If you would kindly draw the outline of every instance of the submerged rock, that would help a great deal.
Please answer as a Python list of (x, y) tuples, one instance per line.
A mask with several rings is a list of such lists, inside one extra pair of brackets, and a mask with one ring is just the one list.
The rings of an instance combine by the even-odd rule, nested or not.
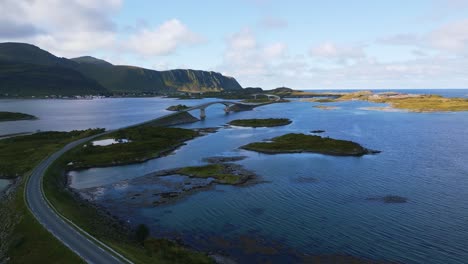
[(386, 203), (405, 203), (409, 200), (405, 197), (394, 195), (386, 195), (388, 196), (378, 197), (370, 197), (365, 200), (374, 201), (378, 201)]
[(323, 133), (326, 131), (324, 130), (312, 130), (311, 133)]
[(220, 156), (214, 156), (216, 157), (212, 157), (204, 158), (203, 160), (204, 162), (213, 163), (222, 163), (239, 161), (244, 159), (248, 157), (244, 156), (234, 156), (230, 157)]

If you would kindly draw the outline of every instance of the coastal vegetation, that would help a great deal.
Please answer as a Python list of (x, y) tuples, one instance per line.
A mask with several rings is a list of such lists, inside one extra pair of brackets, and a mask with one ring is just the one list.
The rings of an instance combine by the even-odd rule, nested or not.
[(38, 118), (35, 116), (23, 113), (13, 112), (8, 112), (0, 111), (0, 122), (5, 121), (9, 121), (28, 120), (33, 120)]
[(287, 125), (292, 123), (293, 122), (289, 119), (285, 118), (270, 118), (266, 119), (240, 119), (234, 120), (229, 122), (230, 125), (246, 127), (269, 127), (282, 126)]
[(41, 132), (30, 135), (14, 137), (0, 140), (0, 178), (5, 178), (10, 179), (25, 175), (26, 173), (30, 171), (43, 159), (67, 143), (78, 139), (84, 137), (90, 136), (105, 131), (102, 129), (88, 129), (90, 130), (65, 132)]
[(268, 142), (256, 142), (245, 145), (240, 148), (244, 149), (268, 154), (287, 153), (297, 153), (306, 152), (323, 154), (327, 155), (344, 156), (361, 156), (363, 155), (377, 153), (377, 151), (370, 150), (363, 147), (357, 143), (350, 141), (334, 139), (326, 137), (322, 137), (314, 135), (308, 135), (296, 133), (290, 133), (272, 139)]
[(75, 169), (106, 166), (113, 166), (123, 164), (142, 162), (157, 157), (166, 153), (183, 144), (183, 142), (194, 138), (200, 134), (196, 131), (187, 129), (149, 126), (140, 126), (138, 127), (125, 129), (114, 132), (95, 140), (106, 139), (114, 139), (117, 141), (124, 139), (130, 141), (123, 144), (113, 144), (105, 146), (95, 146), (91, 144), (87, 144), (74, 150), (74, 155), (68, 166), (69, 169)]
[(25, 202), (24, 192), (25, 184), (32, 169), (42, 160), (70, 142), (102, 132), (101, 128), (91, 130), (64, 132), (43, 132), (25, 136), (21, 136), (0, 140), (0, 174), (2, 178), (16, 178), (7, 195), (3, 196), (0, 203), (0, 241), (0, 262), (9, 257), (9, 263), (85, 263), (71, 251), (40, 225), (30, 212)]
[(171, 241), (151, 237), (146, 231), (144, 225), (131, 226), (113, 217), (109, 213), (98, 207), (79, 198), (77, 194), (69, 191), (66, 185), (66, 172), (71, 169), (139, 162), (148, 159), (157, 157), (170, 150), (180, 145), (183, 141), (191, 139), (200, 134), (195, 131), (186, 129), (148, 126), (140, 126), (114, 132), (96, 140), (107, 138), (120, 139), (129, 139), (127, 143), (102, 146), (93, 146), (88, 143), (71, 150), (54, 162), (47, 172), (44, 178), (44, 191), (49, 200), (60, 213), (85, 230), (94, 237), (105, 243), (136, 263), (210, 263), (214, 262), (206, 254), (188, 249), (183, 246)]
[(441, 96), (437, 95), (428, 95), (424, 96), (401, 98), (397, 98), (375, 99), (371, 101), (376, 102), (388, 103), (394, 108), (407, 110), (413, 112), (436, 112), (459, 111), (468, 111), (468, 99), (462, 98), (445, 98)]
[[(2, 241), (0, 248), (0, 259), (8, 257), (11, 263), (51, 262), (56, 263), (83, 263), (83, 260), (73, 253), (38, 223), (28, 209), (24, 197), (24, 185), (31, 170), (42, 160), (68, 143), (76, 140), (103, 132), (102, 129), (66, 132), (43, 132), (25, 136), (21, 136), (0, 140), (0, 172), (2, 178), (16, 178), (16, 182), (7, 196), (3, 197), (0, 206), (0, 214), (2, 221), (0, 225), (0, 237)], [(60, 212), (86, 230), (122, 253), (136, 263), (150, 263), (154, 262), (163, 263), (212, 263), (211, 259), (205, 254), (190, 250), (174, 242), (148, 237), (142, 242), (137, 240), (137, 232), (111, 217), (106, 213), (90, 204), (79, 199), (72, 193), (68, 191), (65, 185), (64, 174), (69, 163), (82, 148), (72, 150), (64, 155), (49, 168), (44, 179), (44, 190), (48, 198)], [(180, 143), (181, 137), (190, 138), (197, 133), (191, 130), (183, 131), (151, 127), (144, 127), (140, 129), (129, 129), (113, 135), (121, 135), (142, 142), (141, 138), (155, 137), (155, 141), (163, 141), (161, 148), (155, 148), (156, 153), (171, 142), (175, 144)], [(140, 155), (136, 146), (133, 151)], [(154, 141), (145, 142), (154, 145)], [(154, 132), (157, 128), (161, 133)], [(113, 144), (112, 146), (123, 144)]]
[[(358, 100), (379, 103), (384, 103), (389, 104), (392, 108), (415, 112), (437, 112), (460, 111), (468, 111), (468, 99), (464, 98), (448, 98), (438, 95), (408, 94), (398, 93), (394, 92), (374, 93), (370, 91), (359, 91), (357, 92), (345, 93), (335, 99), (327, 99), (327, 101), (337, 102)], [(374, 110), (390, 111), (388, 108), (371, 108)], [(319, 100), (311, 99), (309, 101), (316, 102)], [(315, 107), (321, 107), (320, 105)]]
[(185, 110), (191, 108), (187, 106), (182, 104), (177, 104), (179, 105), (168, 106), (170, 107), (166, 108), (166, 110), (171, 111), (180, 111)]
[(48, 199), (61, 214), (72, 221), (94, 237), (108, 245), (135, 263), (212, 263), (212, 261), (206, 254), (188, 249), (174, 242), (155, 238), (145, 234), (139, 225), (131, 226), (127, 223), (119, 220), (113, 217), (105, 210), (79, 198), (77, 194), (69, 191), (66, 185), (65, 177), (68, 163), (73, 160), (75, 151), (71, 150), (51, 165), (44, 178), (44, 191)]

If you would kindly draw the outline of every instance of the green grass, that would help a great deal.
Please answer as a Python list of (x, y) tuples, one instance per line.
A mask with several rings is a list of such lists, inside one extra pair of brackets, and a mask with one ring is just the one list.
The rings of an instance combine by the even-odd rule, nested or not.
[(20, 177), (16, 180), (19, 181), (17, 189), (0, 203), (0, 212), (1, 218), (0, 227), (0, 231), (12, 231), (6, 235), (6, 241), (1, 241), (1, 245), (10, 259), (10, 263), (83, 263), (83, 261), (60, 242), (37, 222), (26, 206), (24, 194), (24, 184), (27, 180), (32, 169), (41, 161), (68, 143), (76, 140), (102, 131), (103, 130), (92, 130), (65, 132), (43, 132), (25, 136), (21, 136), (0, 140), (0, 172), (3, 177), (9, 178)]
[(165, 152), (173, 149), (181, 144), (185, 141), (198, 136), (198, 132), (188, 129), (160, 127), (144, 126), (121, 130), (98, 139), (106, 139), (110, 138), (117, 139), (127, 139), (131, 141), (127, 143), (114, 144), (106, 146), (94, 146), (91, 144), (86, 144), (86, 147), (82, 147), (74, 150), (74, 154), (71, 160), (74, 164), (69, 167), (74, 169), (83, 168), (109, 166), (113, 166), (121, 164), (125, 164), (142, 162), (152, 158), (156, 158)]
[(33, 120), (38, 118), (34, 116), (27, 114), (15, 112), (0, 112), (0, 122), (4, 121), (8, 121), (25, 120)]
[(241, 148), (254, 151), (271, 154), (280, 153), (291, 153), (310, 152), (330, 155), (347, 156), (360, 156), (368, 153), (369, 151), (355, 142), (322, 137), (314, 135), (310, 135), (291, 133), (285, 135), (273, 138), (270, 142), (257, 142), (248, 144), (241, 147)]
[[(44, 180), (44, 191), (49, 200), (60, 213), (85, 230), (94, 237), (102, 241), (136, 263), (212, 263), (212, 260), (204, 253), (193, 251), (175, 243), (165, 240), (150, 238), (145, 241), (143, 245), (137, 241), (134, 233), (125, 229), (117, 222), (108, 217), (104, 212), (100, 211), (95, 207), (74, 197), (65, 187), (65, 178), (66, 164), (75, 159), (76, 153), (80, 151), (80, 147), (79, 148), (68, 152), (55, 162), (51, 166), (46, 173)], [(132, 140), (139, 140), (141, 134), (133, 129), (121, 132), (128, 136), (133, 136)], [(162, 128), (158, 128), (167, 137), (179, 138), (174, 131)], [(149, 136), (159, 135), (151, 129), (145, 128), (142, 133)]]
[(267, 97), (260, 97), (262, 98), (253, 99), (255, 98), (250, 99), (246, 99), (242, 100), (242, 102), (247, 103), (262, 103), (275, 102), (271, 100)]
[(313, 101), (315, 102), (324, 103), (335, 102), (335, 100), (333, 99), (327, 98), (323, 98), (321, 99), (317, 99)]
[[(7, 252), (8, 257), (10, 257), (10, 263), (85, 263), (81, 258), (71, 251), (46, 230), (33, 216), (29, 211), (25, 203), (23, 193), (24, 187), (20, 187), (12, 201), (8, 201), (8, 204), (3, 204), (2, 207), (7, 206), (14, 209), (15, 213), (21, 215), (20, 220), (15, 226), (12, 235), (9, 239), (11, 242), (10, 246)], [(7, 217), (1, 220), (3, 221), (7, 221)]]
[(286, 118), (270, 118), (266, 119), (240, 119), (229, 122), (230, 125), (246, 127), (266, 127), (283, 126), (292, 123), (292, 121)]
[(44, 158), (66, 144), (77, 139), (95, 134), (104, 131), (100, 129), (66, 132), (42, 132), (24, 136), (19, 136), (0, 140), (0, 178), (13, 178), (24, 175), (27, 172), (31, 170)]
[(241, 182), (242, 178), (241, 176), (232, 174), (227, 171), (225, 164), (210, 164), (203, 166), (195, 166), (182, 168), (177, 171), (177, 173), (193, 177), (202, 178), (214, 178), (216, 182), (224, 184), (237, 184)]
[(360, 100), (378, 103), (386, 103), (397, 109), (401, 109), (413, 112), (437, 112), (460, 111), (468, 111), (468, 99), (464, 98), (446, 98), (439, 95), (426, 95), (410, 96), (400, 95), (404, 97), (394, 97), (380, 94), (379, 97), (374, 97), (371, 91), (358, 91), (360, 92), (347, 93), (335, 100), (337, 101)]
[(388, 103), (395, 108), (408, 110), (414, 112), (436, 112), (459, 111), (468, 111), (468, 99), (460, 98), (446, 98), (439, 96), (431, 95), (433, 96), (426, 96), (410, 98), (394, 99), (387, 99), (380, 101), (375, 102), (381, 102)]

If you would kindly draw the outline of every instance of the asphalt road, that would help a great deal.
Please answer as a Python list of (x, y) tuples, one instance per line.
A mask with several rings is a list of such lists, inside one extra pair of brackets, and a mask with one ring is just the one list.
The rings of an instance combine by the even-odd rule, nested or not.
[[(26, 200), (29, 207), (35, 218), (50, 232), (65, 245), (78, 255), (84, 260), (89, 263), (132, 263), (122, 256), (119, 256), (123, 259), (119, 259), (109, 252), (113, 250), (104, 245), (86, 236), (77, 230), (77, 226), (74, 227), (72, 223), (67, 222), (58, 215), (48, 204), (42, 191), (42, 182), (43, 176), (50, 165), (66, 152), (81, 144), (100, 136), (111, 133), (116, 130), (111, 130), (102, 133), (78, 140), (70, 143), (40, 163), (33, 171), (26, 185)], [(195, 106), (182, 112), (186, 112), (206, 107), (213, 104), (220, 103), (229, 103), (240, 104), (236, 102), (224, 101), (217, 101)], [(156, 121), (160, 119), (180, 113), (176, 112), (148, 121), (126, 127), (127, 128), (137, 126)]]
[(75, 141), (69, 144), (40, 163), (34, 170), (31, 175), (26, 187), (26, 199), (31, 211), (37, 220), (51, 233), (64, 244), (78, 255), (84, 260), (89, 263), (125, 263), (115, 257), (96, 242), (92, 241), (78, 231), (59, 216), (50, 208), (43, 195), (41, 188), (43, 175), (49, 166), (62, 155), (69, 150), (91, 139), (103, 134), (97, 135)]

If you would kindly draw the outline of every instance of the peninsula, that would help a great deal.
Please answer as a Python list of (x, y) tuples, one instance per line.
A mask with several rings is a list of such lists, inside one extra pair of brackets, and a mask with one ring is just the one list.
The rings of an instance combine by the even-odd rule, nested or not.
[[(412, 112), (439, 112), (462, 111), (468, 111), (468, 99), (464, 98), (448, 98), (438, 95), (412, 94), (408, 94), (396, 92), (390, 92), (374, 93), (370, 91), (357, 91), (359, 92), (345, 93), (340, 93), (339, 97), (324, 99), (309, 99), (308, 101), (323, 103), (331, 102), (354, 101), (358, 100), (379, 103), (385, 103), (396, 109), (400, 109)], [(388, 108), (371, 108), (374, 110), (381, 110), (388, 111)]]
[(34, 120), (38, 118), (35, 116), (23, 113), (15, 112), (0, 112), (0, 122), (6, 121), (10, 121), (29, 120)]

